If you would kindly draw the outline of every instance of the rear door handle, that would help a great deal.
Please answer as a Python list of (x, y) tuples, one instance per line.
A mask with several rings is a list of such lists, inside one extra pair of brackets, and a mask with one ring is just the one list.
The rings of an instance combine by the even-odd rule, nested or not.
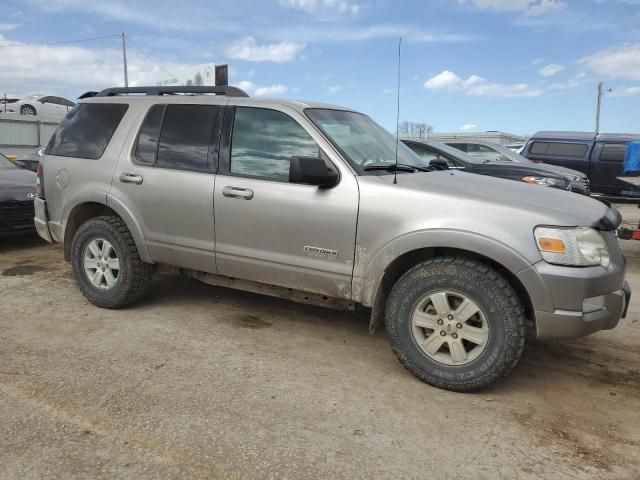
[(227, 197), (236, 198), (242, 198), (247, 200), (251, 200), (253, 198), (254, 194), (253, 190), (249, 189), (230, 186), (225, 186), (223, 189), (223, 195)]
[(139, 185), (143, 183), (143, 177), (139, 175), (137, 175), (126, 173), (122, 173), (119, 177), (119, 181), (122, 183), (130, 183)]

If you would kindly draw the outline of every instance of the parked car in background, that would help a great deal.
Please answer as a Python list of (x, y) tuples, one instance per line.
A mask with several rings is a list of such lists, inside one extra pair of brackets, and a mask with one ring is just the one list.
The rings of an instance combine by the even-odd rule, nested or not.
[(154, 265), (163, 264), (175, 272), (210, 283), (348, 310), (369, 309), (371, 331), (384, 320), (393, 350), (404, 366), (418, 378), (439, 387), (459, 391), (477, 390), (492, 384), (514, 368), (523, 351), (527, 324), (541, 338), (572, 338), (617, 326), (632, 293), (624, 280), (625, 264), (615, 233), (622, 219), (616, 208), (583, 196), (455, 170), (437, 171), (367, 116), (339, 106), (279, 99), (250, 98), (237, 87), (118, 87), (89, 95), (61, 122), (48, 145), (38, 171), (39, 186), (35, 221), (38, 234), (48, 241), (62, 242), (79, 289), (90, 302), (102, 308), (122, 308), (140, 299), (150, 288)]
[(629, 141), (640, 140), (640, 134), (602, 134), (596, 135), (592, 132), (540, 131), (533, 135), (524, 147), (522, 155), (533, 161), (566, 167), (583, 172), (589, 179), (592, 193), (616, 199), (627, 199), (640, 200), (640, 189), (618, 179), (623, 173), (623, 164), (626, 152), (626, 146)]
[(30, 170), (34, 172), (36, 171), (46, 146), (41, 146), (25, 154), (18, 155), (14, 163), (20, 167)]
[(515, 153), (520, 153), (525, 144), (526, 143), (511, 143), (513, 144), (509, 144), (505, 145), (505, 147), (511, 150), (517, 152)]
[[(541, 163), (543, 162), (535, 162), (512, 150), (505, 146), (491, 142), (477, 141), (461, 142), (447, 142), (448, 145), (458, 149), (472, 156), (491, 161), (510, 162), (508, 161), (524, 164)], [(565, 167), (554, 165), (544, 164), (546, 168), (554, 171), (560, 174), (565, 174), (578, 180), (588, 183), (588, 179), (585, 173)]]
[(589, 196), (589, 186), (587, 177), (580, 172), (529, 162), (497, 161), (470, 155), (446, 144), (425, 140), (407, 140), (401, 140), (428, 163), (436, 166), (441, 165), (445, 168), (462, 169), (470, 173), (485, 175), (566, 190)]
[(24, 233), (35, 232), (34, 219), (34, 200), (36, 196), (36, 174), (30, 171), (22, 169), (17, 166), (5, 156), (0, 153), (0, 237)]
[(76, 103), (63, 97), (52, 96), (43, 94), (34, 94), (12, 103), (6, 105), (6, 113), (19, 113), (25, 115), (42, 115), (63, 117)]

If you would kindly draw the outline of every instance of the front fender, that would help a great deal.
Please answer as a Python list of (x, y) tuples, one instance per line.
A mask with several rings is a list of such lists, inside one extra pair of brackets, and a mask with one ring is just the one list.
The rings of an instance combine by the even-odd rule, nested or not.
[(427, 248), (452, 248), (466, 251), (484, 256), (502, 265), (515, 275), (526, 269), (539, 259), (532, 261), (508, 245), (495, 239), (469, 231), (450, 229), (429, 229), (412, 232), (395, 238), (387, 243), (375, 252), (369, 253), (365, 245), (356, 245), (356, 254), (353, 284), (353, 300), (367, 307), (372, 307), (381, 281), (386, 270), (391, 263), (402, 255), (414, 251)]

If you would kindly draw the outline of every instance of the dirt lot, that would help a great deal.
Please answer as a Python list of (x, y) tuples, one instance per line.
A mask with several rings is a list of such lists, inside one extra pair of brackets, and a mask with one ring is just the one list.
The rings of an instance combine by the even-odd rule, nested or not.
[[(629, 279), (636, 293), (625, 325), (578, 341), (529, 344), (516, 371), (492, 390), (478, 394), (455, 394), (429, 387), (410, 376), (394, 358), (383, 331), (369, 336), (366, 315), (330, 311), (210, 286), (168, 275), (157, 277), (152, 295), (142, 303), (123, 311), (104, 311), (88, 304), (76, 288), (60, 247), (25, 238), (0, 241), (0, 479), (56, 478), (426, 478), (587, 478), (638, 479), (640, 470), (640, 242), (623, 242), (630, 264)], [(625, 215), (639, 217), (640, 211), (627, 206)]]

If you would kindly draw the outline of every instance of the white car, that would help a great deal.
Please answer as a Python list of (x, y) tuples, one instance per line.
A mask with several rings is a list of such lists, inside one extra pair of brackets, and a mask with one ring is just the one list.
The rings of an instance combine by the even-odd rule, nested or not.
[(64, 117), (68, 111), (75, 106), (75, 103), (67, 99), (60, 97), (41, 94), (34, 94), (17, 101), (13, 103), (7, 104), (6, 113), (19, 113), (25, 115), (42, 115)]

